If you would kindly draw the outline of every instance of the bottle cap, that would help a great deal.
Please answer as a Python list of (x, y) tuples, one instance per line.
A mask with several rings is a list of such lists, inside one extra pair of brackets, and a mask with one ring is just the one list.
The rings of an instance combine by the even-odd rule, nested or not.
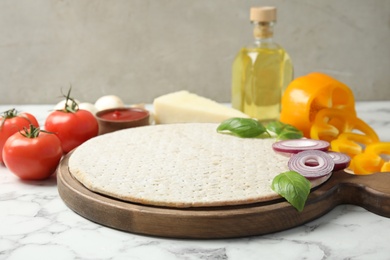
[(268, 6), (269, 7), (252, 7), (250, 10), (250, 20), (256, 22), (275, 22), (276, 20), (276, 7), (272, 7)]

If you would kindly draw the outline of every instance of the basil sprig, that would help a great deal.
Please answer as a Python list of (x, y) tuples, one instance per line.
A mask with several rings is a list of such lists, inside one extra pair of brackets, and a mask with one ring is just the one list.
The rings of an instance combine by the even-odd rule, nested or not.
[(279, 121), (273, 121), (269, 123), (265, 126), (258, 121), (254, 119), (246, 118), (231, 118), (222, 122), (218, 127), (216, 132), (222, 133), (226, 133), (234, 135), (243, 138), (268, 138), (274, 136), (279, 140), (292, 139), (298, 139), (303, 137), (302, 132), (296, 128), (288, 124), (285, 124)]
[(273, 180), (271, 186), (272, 190), (273, 190), (283, 197), (293, 206), (300, 212), (302, 211), (306, 202), (308, 196), (310, 192), (311, 185), (309, 181), (303, 176), (297, 172), (293, 171), (287, 171), (276, 176)]
[(269, 138), (269, 134), (266, 129), (261, 123), (256, 120), (248, 118), (231, 118), (224, 121), (218, 126), (217, 131), (217, 132), (222, 133), (226, 133), (234, 135), (239, 137), (246, 138), (254, 138), (264, 135), (262, 134), (267, 134)]
[(288, 124), (285, 124), (279, 121), (272, 121), (266, 125), (267, 130), (268, 130), (276, 134), (278, 140), (295, 139), (299, 139), (303, 137), (303, 133), (299, 130), (293, 126)]

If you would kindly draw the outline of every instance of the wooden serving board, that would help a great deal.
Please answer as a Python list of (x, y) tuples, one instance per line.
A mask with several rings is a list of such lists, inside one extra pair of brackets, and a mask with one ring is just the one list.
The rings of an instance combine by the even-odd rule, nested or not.
[(364, 176), (351, 175), (342, 171), (335, 172), (329, 180), (311, 192), (309, 196), (303, 211), (299, 212), (283, 199), (274, 200), (267, 202), (238, 206), (193, 208), (183, 209), (147, 206), (123, 201), (95, 193), (87, 189), (83, 185), (73, 178), (68, 169), (68, 162), (70, 153), (61, 162), (57, 172), (59, 194), (67, 206), (80, 215), (96, 223), (113, 228), (133, 233), (173, 238), (195, 238), (199, 239), (228, 238), (260, 235), (284, 230), (301, 225), (322, 216), (339, 204), (351, 204), (360, 206), (372, 212), (390, 218), (390, 173), (380, 173)]

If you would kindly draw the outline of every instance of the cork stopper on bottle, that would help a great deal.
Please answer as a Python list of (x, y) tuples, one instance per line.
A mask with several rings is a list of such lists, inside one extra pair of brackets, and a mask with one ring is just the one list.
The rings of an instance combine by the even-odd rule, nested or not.
[(250, 10), (250, 20), (253, 22), (276, 22), (276, 8), (274, 7), (252, 7)]

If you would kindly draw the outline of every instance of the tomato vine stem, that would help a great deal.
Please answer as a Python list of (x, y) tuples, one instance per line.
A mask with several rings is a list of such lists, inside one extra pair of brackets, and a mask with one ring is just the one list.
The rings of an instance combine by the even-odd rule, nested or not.
[(24, 127), (22, 131), (19, 131), (19, 133), (23, 136), (27, 138), (32, 138), (30, 139), (37, 138), (38, 138), (40, 133), (42, 132), (50, 134), (54, 134), (55, 133), (44, 130), (40, 129), (40, 127), (36, 127), (32, 124), (30, 124), (29, 127), (30, 128)]
[(2, 118), (0, 122), (0, 131), (1, 131), (4, 125), (6, 120), (12, 118), (16, 117), (20, 117), (26, 119), (31, 125), (31, 120), (27, 117), (23, 115), (20, 115), (18, 111), (14, 108), (7, 110), (1, 113), (1, 116)]
[(70, 96), (72, 87), (71, 85), (66, 95), (64, 94), (63, 93), (63, 97), (65, 97), (65, 102), (63, 111), (69, 113), (76, 113), (79, 109), (79, 107), (75, 99)]

